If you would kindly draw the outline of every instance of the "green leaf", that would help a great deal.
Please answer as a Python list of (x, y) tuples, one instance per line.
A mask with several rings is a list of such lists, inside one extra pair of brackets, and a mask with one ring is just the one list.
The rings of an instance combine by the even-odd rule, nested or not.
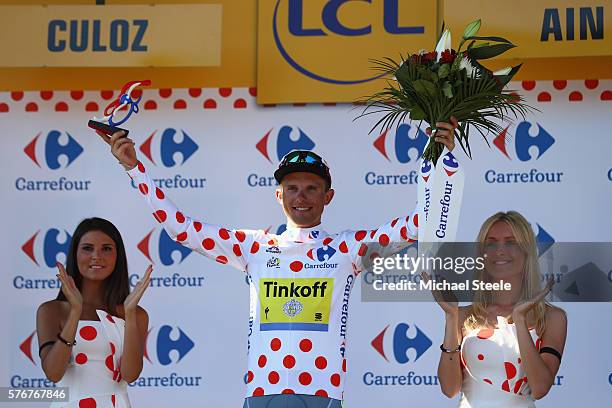
[(463, 35), (464, 39), (468, 39), (473, 36), (476, 35), (479, 30), (481, 26), (481, 20), (479, 19), (472, 22), (465, 28), (464, 33)]
[(410, 119), (413, 120), (422, 120), (426, 119), (426, 114), (420, 107), (416, 107), (416, 105), (410, 112)]
[(413, 81), (412, 85), (417, 93), (423, 96), (428, 97), (434, 97), (436, 94), (436, 88), (433, 83), (422, 79), (418, 79), (420, 80)]
[(482, 59), (488, 59), (502, 54), (510, 49), (516, 47), (512, 44), (496, 44), (487, 46), (479, 47), (474, 47), (468, 50), (468, 54), (470, 58), (477, 60)]
[(444, 64), (439, 68), (437, 76), (441, 79), (446, 78), (450, 73), (451, 68), (451, 64)]
[(441, 88), (443, 93), (446, 97), (450, 99), (453, 98), (453, 92), (452, 87), (450, 83), (445, 81)]
[(511, 44), (511, 42), (506, 39), (501, 37), (491, 36), (471, 36), (466, 38), (466, 40), (483, 40), (499, 42)]

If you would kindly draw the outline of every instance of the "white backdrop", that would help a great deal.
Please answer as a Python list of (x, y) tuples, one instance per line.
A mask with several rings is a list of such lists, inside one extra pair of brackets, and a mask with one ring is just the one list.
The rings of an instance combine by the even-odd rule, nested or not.
[[(168, 242), (140, 196), (100, 139), (86, 128), (86, 120), (106, 107), (108, 92), (0, 92), (0, 123), (4, 230), (0, 247), (3, 264), (0, 317), (5, 333), (0, 339), (0, 386), (41, 385), (42, 374), (35, 332), (35, 314), (38, 304), (57, 295), (54, 260), (64, 261), (68, 236), (84, 217), (99, 216), (112, 220), (124, 236), (133, 284), (152, 260), (155, 279), (142, 301), (150, 316), (147, 357), (141, 378), (129, 390), (134, 407), (199, 406), (238, 407), (243, 399), (248, 311), (248, 287), (242, 273), (190, 253)], [(277, 229), (284, 223), (281, 209), (275, 202), (271, 177), (281, 155), (292, 148), (312, 148), (325, 157), (331, 167), (336, 196), (324, 215), (324, 228), (331, 232), (347, 228), (372, 227), (413, 210), (416, 198), (416, 149), (408, 149), (415, 143), (416, 129), (368, 134), (373, 120), (353, 120), (361, 110), (350, 105), (256, 106), (253, 89), (145, 90), (141, 111), (126, 124), (140, 149), (140, 158), (169, 195), (187, 214), (229, 227)], [(557, 242), (611, 241), (612, 163), (609, 151), (612, 80), (512, 83), (540, 112), (509, 127), (506, 154), (493, 144), (491, 148), (476, 134), (472, 136), (473, 161), (459, 154), (466, 167), (466, 184), (458, 239), (472, 240), (484, 218), (499, 210), (518, 210), (528, 218), (538, 234), (547, 234)], [(436, 384), (437, 348), (443, 337), (443, 314), (434, 303), (361, 303), (359, 284), (355, 286), (351, 299), (346, 407), (456, 406), (457, 401), (444, 398)], [(609, 303), (561, 304), (568, 311), (569, 333), (557, 384), (539, 407), (609, 406), (612, 395), (611, 309)], [(401, 364), (393, 359), (393, 342), (411, 345), (408, 363)], [(388, 326), (382, 341), (388, 362), (370, 343)], [(393, 329), (402, 322), (410, 326), (406, 339), (393, 339)], [(416, 336), (417, 326), (434, 345)], [(424, 353), (416, 360), (416, 350), (424, 347)]]

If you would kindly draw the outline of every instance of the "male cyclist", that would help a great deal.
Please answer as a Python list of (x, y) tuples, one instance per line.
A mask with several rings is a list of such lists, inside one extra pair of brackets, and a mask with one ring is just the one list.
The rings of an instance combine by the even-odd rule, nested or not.
[[(320, 227), (324, 207), (335, 197), (329, 168), (321, 157), (311, 151), (292, 151), (284, 157), (274, 175), (279, 185), (276, 191), (276, 197), (287, 218), (287, 230), (279, 235), (249, 230), (232, 230), (198, 221), (182, 213), (153, 182), (137, 158), (133, 141), (119, 131), (111, 137), (98, 133), (111, 147), (111, 152), (125, 168), (151, 208), (155, 218), (175, 240), (197, 252), (223, 264), (228, 264), (247, 273), (250, 284), (250, 311), (253, 324), (248, 359), (246, 408), (334, 408), (341, 407), (347, 362), (344, 357), (349, 295), (357, 276), (366, 266), (372, 257), (399, 251), (417, 239), (417, 214), (393, 220), (373, 230), (345, 231), (330, 235)], [(452, 118), (452, 123), (437, 123), (436, 141), (442, 143), (451, 151), (454, 147), (454, 132), (458, 123)]]

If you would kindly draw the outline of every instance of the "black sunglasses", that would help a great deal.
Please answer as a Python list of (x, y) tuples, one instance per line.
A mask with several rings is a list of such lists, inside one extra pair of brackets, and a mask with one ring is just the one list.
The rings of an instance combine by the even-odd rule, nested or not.
[(292, 163), (305, 163), (312, 164), (328, 169), (328, 166), (326, 165), (321, 157), (314, 153), (309, 151), (295, 151), (286, 155), (281, 165), (284, 165)]

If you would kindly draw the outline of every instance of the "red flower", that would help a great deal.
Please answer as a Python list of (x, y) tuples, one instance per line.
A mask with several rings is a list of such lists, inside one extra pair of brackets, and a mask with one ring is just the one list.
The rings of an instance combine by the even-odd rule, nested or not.
[(433, 52), (426, 53), (421, 55), (421, 61), (423, 64), (427, 64), (436, 60), (437, 56), (437, 52), (435, 51), (431, 51)]
[(456, 56), (456, 51), (454, 50), (450, 50), (446, 49), (448, 50), (443, 51), (440, 58), (439, 63), (442, 64), (452, 63), (455, 60)]

